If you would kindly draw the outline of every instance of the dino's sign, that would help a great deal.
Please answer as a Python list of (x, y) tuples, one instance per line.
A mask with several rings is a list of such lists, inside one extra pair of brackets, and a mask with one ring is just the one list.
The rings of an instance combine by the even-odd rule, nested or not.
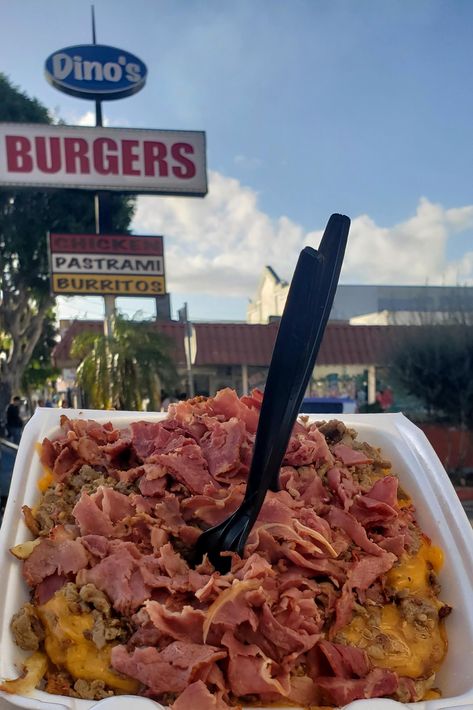
[(45, 65), (46, 78), (54, 87), (63, 92), (83, 99), (111, 100), (123, 98), (133, 94), (142, 89), (146, 81), (147, 69), (143, 61), (128, 51), (105, 45), (88, 44), (71, 46), (56, 51), (47, 58)]

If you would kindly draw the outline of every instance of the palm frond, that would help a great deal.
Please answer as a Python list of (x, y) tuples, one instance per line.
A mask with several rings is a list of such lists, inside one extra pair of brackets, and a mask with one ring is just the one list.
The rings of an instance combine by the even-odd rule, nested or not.
[(117, 407), (122, 409), (139, 410), (143, 409), (143, 400), (148, 400), (152, 410), (159, 407), (161, 387), (171, 392), (178, 384), (178, 374), (171, 354), (172, 342), (161, 334), (153, 330), (151, 323), (136, 323), (117, 315), (112, 338), (108, 338), (103, 335), (87, 333), (76, 337), (72, 345), (71, 354), (82, 359), (77, 371), (77, 379), (87, 396), (91, 406), (101, 408)]

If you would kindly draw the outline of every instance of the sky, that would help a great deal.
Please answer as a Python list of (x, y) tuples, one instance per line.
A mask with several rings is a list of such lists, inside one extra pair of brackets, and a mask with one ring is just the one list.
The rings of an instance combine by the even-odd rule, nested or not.
[[(206, 131), (209, 192), (205, 198), (138, 196), (132, 228), (135, 234), (164, 234), (167, 285), (174, 313), (187, 301), (192, 320), (245, 320), (248, 301), (254, 297), (264, 265), (269, 265), (285, 280), (290, 280), (300, 250), (307, 244), (317, 247), (326, 222), (332, 211), (345, 213), (353, 220), (340, 282), (350, 284), (473, 284), (473, 92), (471, 88), (473, 3), (467, 0), (166, 0), (94, 0), (98, 42), (130, 50), (149, 66), (145, 89), (130, 98), (103, 103), (104, 116), (110, 126)], [(46, 56), (63, 47), (91, 42), (90, 3), (80, 0), (0, 0), (0, 70), (29, 95), (38, 98), (55, 116), (73, 124), (85, 125), (94, 123), (93, 103), (60, 93), (46, 82), (43, 71)], [(101, 298), (60, 298), (60, 316), (98, 318), (103, 312)], [(153, 312), (151, 299), (118, 299), (118, 308), (130, 314)]]

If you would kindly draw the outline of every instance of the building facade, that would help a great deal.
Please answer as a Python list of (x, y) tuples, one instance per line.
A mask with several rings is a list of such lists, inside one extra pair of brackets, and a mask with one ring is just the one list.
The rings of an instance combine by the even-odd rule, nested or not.
[[(189, 395), (187, 351), (191, 356), (191, 374), (194, 394), (211, 395), (220, 389), (230, 386), (240, 394), (248, 394), (252, 389), (264, 387), (278, 328), (277, 321), (266, 324), (232, 323), (192, 323), (191, 336), (182, 322), (171, 321), (149, 323), (151, 327), (166, 335), (172, 343), (172, 354), (181, 379), (182, 393)], [(351, 326), (347, 323), (332, 323), (327, 326), (307, 394), (309, 396), (346, 396), (357, 398), (360, 388), (366, 392), (366, 402), (375, 402), (377, 379), (376, 372), (380, 373), (388, 366), (394, 343), (399, 340), (404, 327), (364, 326)], [(99, 333), (103, 331), (103, 321), (74, 321), (68, 324), (62, 323), (62, 336), (53, 353), (55, 364), (63, 372), (59, 387), (75, 389), (75, 370), (79, 363), (71, 355), (71, 347), (75, 336), (84, 332)]]
[[(448, 319), (466, 320), (473, 324), (473, 287), (461, 286), (423, 286), (349, 285), (339, 284), (336, 293), (330, 317), (331, 321), (345, 321), (358, 325), (419, 325), (436, 322), (441, 323)], [(268, 323), (271, 319), (282, 315), (289, 287), (288, 283), (280, 279), (271, 267), (266, 266), (263, 271), (254, 300), (250, 301), (247, 312), (247, 323)]]

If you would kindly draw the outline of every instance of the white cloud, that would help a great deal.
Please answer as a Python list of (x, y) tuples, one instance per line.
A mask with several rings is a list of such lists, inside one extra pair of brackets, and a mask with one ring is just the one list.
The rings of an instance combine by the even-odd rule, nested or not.
[[(52, 113), (53, 122), (57, 124), (60, 120), (64, 120), (68, 125), (85, 126), (95, 126), (96, 122), (95, 111), (89, 110), (82, 114), (75, 113), (67, 110), (63, 116), (56, 107)], [(105, 118), (103, 122), (104, 126), (110, 125), (109, 119)]]
[[(96, 119), (95, 110), (89, 110), (81, 114), (69, 111), (65, 112), (65, 114), (61, 116), (57, 110), (54, 110), (53, 115), (56, 123), (61, 117), (68, 125), (83, 126), (90, 126), (94, 127), (96, 124)], [(129, 122), (125, 119), (111, 119), (104, 115), (103, 122), (103, 126), (108, 127), (129, 127)], [(106, 110), (106, 103), (102, 105), (102, 111)]]
[(459, 208), (452, 208), (446, 211), (448, 225), (449, 223), (455, 230), (460, 232), (473, 226), (473, 206), (466, 206)]
[(381, 227), (366, 215), (361, 215), (353, 220), (344, 267), (343, 275), (345, 282), (397, 284), (438, 284), (473, 283), (473, 272), (471, 260), (473, 256), (473, 251), (456, 261), (448, 262), (446, 256), (448, 239), (455, 233), (460, 233), (473, 228), (473, 206), (458, 208), (446, 209), (440, 204), (434, 204), (424, 197), (420, 199), (415, 215), (402, 222), (391, 227)]
[[(95, 111), (87, 111), (86, 113), (80, 116), (75, 119), (75, 125), (84, 126), (96, 126), (96, 120)], [(104, 125), (107, 126), (109, 125), (109, 121), (105, 118), (103, 122)]]
[[(221, 296), (253, 297), (264, 265), (269, 264), (283, 278), (290, 279), (299, 251), (306, 244), (318, 246), (323, 228), (308, 233), (284, 215), (273, 220), (258, 207), (258, 194), (235, 179), (211, 171), (209, 193), (205, 199), (190, 199), (175, 197), (139, 196), (133, 226), (135, 233), (164, 234), (168, 289), (172, 292), (203, 293)], [(456, 261), (447, 262), (446, 247), (450, 236), (473, 228), (473, 205), (448, 209), (421, 197), (415, 214), (404, 221), (391, 227), (378, 225), (369, 215), (359, 215), (353, 219), (341, 280), (345, 283), (424, 284), (473, 283), (473, 251), (468, 252)]]
[[(77, 116), (72, 116), (67, 122), (80, 126), (96, 126), (96, 116), (95, 111), (90, 110), (84, 114)], [(103, 126), (107, 127), (110, 126), (121, 126), (124, 124), (122, 122), (118, 123), (115, 121), (111, 121), (106, 115), (103, 119)]]

